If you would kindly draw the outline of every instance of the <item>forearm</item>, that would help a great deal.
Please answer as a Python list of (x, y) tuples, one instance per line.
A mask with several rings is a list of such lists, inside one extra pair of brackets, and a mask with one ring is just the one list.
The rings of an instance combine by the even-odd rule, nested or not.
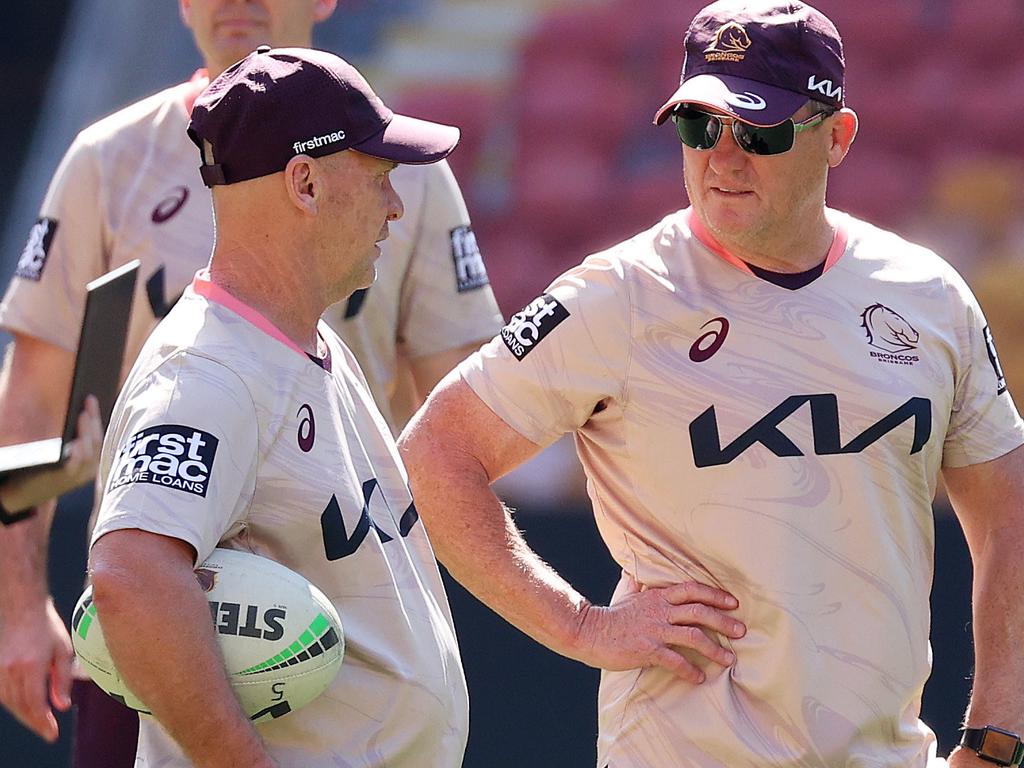
[(415, 449), (418, 457), (407, 461), (414, 498), (438, 558), (455, 578), (482, 602), (530, 637), (557, 652), (582, 661), (576, 642), (579, 626), (590, 607), (590, 603), (529, 548), (507, 510), (490, 488), (487, 476), (479, 464), (467, 459), (458, 460), (439, 451), (420, 446)]
[(42, 606), (48, 598), (47, 561), (50, 528), (57, 503), (52, 500), (38, 506), (34, 516), (9, 526), (0, 526), (0, 625), (5, 616)]
[(506, 510), (490, 489), (491, 482), (537, 453), (540, 447), (508, 426), (455, 373), (442, 381), (402, 434), (398, 446), (407, 467), (416, 504), (439, 557), (457, 580), (513, 625), (556, 652), (601, 669), (624, 670), (656, 665), (693, 684), (703, 683), (706, 674), (680, 653), (685, 647), (722, 666), (731, 665), (736, 657), (712, 637), (742, 638), (747, 628), (728, 614), (739, 606), (735, 597), (719, 589), (692, 581), (649, 589), (627, 577), (614, 606), (593, 606), (529, 549)]
[[(274, 766), (254, 728), (241, 709), (229, 683), (210, 618), (209, 608), (189, 565), (146, 562), (145, 552), (132, 552), (133, 547), (106, 541), (112, 533), (94, 545), (92, 577), (95, 603), (109, 651), (128, 687), (140, 698), (198, 768), (262, 768)], [(202, 717), (196, 717), (197, 703), (202, 702)], [(167, 627), (174, 627), (173, 637), (168, 634)]]
[(975, 649), (975, 670), (973, 690), (966, 721), (969, 726), (993, 725), (1024, 734), (1024, 690), (1019, 683), (1024, 677), (1024, 656), (1020, 653), (1024, 644), (1024, 573), (1019, 564), (1019, 557), (1024, 545), (1024, 533), (1015, 528), (1004, 528), (989, 535), (975, 561), (973, 596), (973, 629)]

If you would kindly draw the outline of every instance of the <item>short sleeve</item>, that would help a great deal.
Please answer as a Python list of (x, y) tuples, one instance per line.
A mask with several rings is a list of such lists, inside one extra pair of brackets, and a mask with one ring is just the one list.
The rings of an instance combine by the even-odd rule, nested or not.
[(966, 284), (958, 280), (951, 286), (956, 303), (954, 310), (960, 354), (954, 385), (953, 407), (944, 445), (943, 466), (956, 467), (966, 466), (996, 459), (1024, 443), (1024, 425), (1007, 388), (993, 338), (982, 311)]
[(80, 133), (64, 157), (51, 182), (37, 220), (30, 229), (12, 281), (0, 307), (0, 325), (8, 330), (27, 334), (67, 350), (75, 350), (79, 326), (84, 309), (86, 283), (108, 271), (104, 216), (101, 208), (102, 190), (96, 147)]
[(556, 279), (545, 292), (512, 318), (494, 339), (460, 365), (460, 374), (477, 395), (501, 418), (524, 437), (542, 446), (583, 426), (596, 411), (624, 402), (628, 370), (632, 314), (628, 286), (621, 261), (598, 254)]
[(417, 217), (410, 261), (401, 292), (398, 329), (399, 340), (407, 357), (417, 358), (449, 350), (492, 337), (502, 325), (502, 319), (459, 187), (446, 161), (422, 167), (422, 203), (414, 213)]
[(224, 365), (194, 354), (180, 353), (167, 360), (153, 372), (128, 383), (119, 400), (103, 447), (99, 510), (91, 542), (114, 530), (138, 529), (176, 538), (193, 545), (199, 562), (206, 558), (224, 537), (241, 529), (254, 492), (258, 453), (258, 428), (254, 403), (242, 379)]

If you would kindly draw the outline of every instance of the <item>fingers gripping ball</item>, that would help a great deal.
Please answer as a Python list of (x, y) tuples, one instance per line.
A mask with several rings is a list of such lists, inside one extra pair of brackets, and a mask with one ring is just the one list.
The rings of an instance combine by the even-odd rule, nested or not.
[[(305, 706), (327, 689), (339, 671), (344, 653), (344, 637), (339, 616), (325, 595), (301, 575), (274, 561), (250, 553), (218, 549), (194, 572), (207, 597), (230, 682), (247, 715), (254, 721), (275, 719)], [(147, 713), (149, 708), (131, 692), (118, 673), (106, 647), (90, 585), (79, 599), (72, 621), (72, 639), (77, 656), (86, 673), (104, 691), (134, 710)]]

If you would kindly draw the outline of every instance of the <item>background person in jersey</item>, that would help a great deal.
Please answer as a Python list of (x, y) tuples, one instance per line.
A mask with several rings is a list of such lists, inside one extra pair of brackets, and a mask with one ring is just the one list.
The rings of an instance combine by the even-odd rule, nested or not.
[[(988, 725), (1019, 734), (1024, 730), (1024, 657), (1018, 651), (1024, 624), (1024, 575), (1016, 562), (1024, 540), (1024, 426), (1004, 384), (983, 314), (963, 280), (934, 253), (825, 206), (826, 176), (844, 159), (857, 131), (857, 115), (844, 106), (844, 59), (838, 31), (809, 5), (768, 1), (714, 3), (697, 14), (687, 32), (681, 86), (656, 115), (679, 131), (690, 207), (563, 274), (486, 346), (441, 382), (399, 440), (419, 509), (441, 560), (455, 577), (509, 620), (556, 651), (602, 668), (598, 747), (600, 768), (744, 766), (916, 767), (945, 765), (918, 710), (929, 669), (929, 593), (934, 571), (931, 502), (940, 470), (966, 535), (974, 565), (975, 678), (967, 722), (972, 743)], [(529, 550), (487, 484), (566, 432), (574, 432), (601, 534), (624, 573), (612, 609), (687, 580), (714, 585), (735, 595), (746, 633), (705, 625), (706, 641), (736, 655), (725, 667), (668, 640), (675, 658), (665, 658), (664, 637), (616, 626), (619, 654), (597, 653), (589, 639), (608, 633), (607, 611), (591, 605)], [(948, 762), (957, 768), (989, 765), (971, 747), (958, 747)], [(660, 600), (662, 617), (701, 616), (705, 608)], [(1003, 757), (1012, 758), (1018, 739), (1008, 736)], [(987, 754), (1000, 750), (990, 730)]]
[[(193, 108), (189, 131), (203, 158), (202, 179), (212, 187), (217, 237), (211, 261), (145, 344), (118, 399), (104, 443), (98, 483), (98, 516), (89, 560), (95, 602), (111, 655), (128, 684), (147, 704), (156, 719), (142, 719), (136, 766), (267, 766), (325, 768), (339, 764), (460, 767), (468, 729), (468, 702), (452, 621), (432, 550), (418, 518), (393, 438), (348, 348), (320, 317), (326, 306), (372, 284), (381, 242), (403, 209), (388, 176), (397, 163), (431, 163), (448, 155), (458, 140), (458, 129), (392, 114), (353, 67), (332, 54), (308, 49), (262, 47), (212, 81)], [(242, 549), (275, 559), (319, 585), (344, 618), (347, 650), (344, 666), (329, 691), (302, 710), (253, 729), (227, 684), (205, 598), (192, 570), (219, 545)], [(188, 444), (189, 463), (175, 459), (174, 440)]]
[[(88, 280), (137, 257), (143, 262), (125, 358), (126, 373), (150, 331), (209, 257), (214, 237), (208, 195), (196, 169), (195, 148), (184, 132), (192, 102), (208, 81), (202, 70), (192, 80), (142, 100), (85, 129), (70, 148), (54, 178), (0, 311), (0, 324), (14, 336), (0, 378), (0, 436), (10, 444), (60, 433), (75, 351), (75, 342)], [(428, 166), (400, 166), (391, 177), (405, 204), (406, 215), (392, 227), (373, 287), (327, 310), (325, 317), (359, 359), (378, 404), (396, 429), (408, 413), (387, 411), (402, 369), (410, 369), (417, 391), (397, 393), (417, 404), (444, 373), (499, 329), (502, 321), (470, 228), (466, 207), (446, 161)], [(45, 570), (48, 535), (54, 501), (41, 506), (36, 517), (0, 530), (0, 702), (42, 738), (55, 740), (58, 727), (50, 707), (67, 708), (72, 646), (48, 595)], [(336, 0), (181, 0), (182, 16), (193, 33), (210, 75), (215, 75), (262, 44), (309, 46), (314, 24), (332, 14)], [(131, 766), (135, 748), (127, 735), (120, 758), (110, 751), (123, 743), (106, 737), (108, 729), (125, 735), (137, 719), (89, 683), (77, 683), (76, 765), (83, 766), (83, 752), (95, 751), (97, 767)], [(98, 439), (82, 447), (84, 461), (48, 478), (44, 500), (83, 483), (98, 456)], [(120, 709), (118, 725), (89, 730), (90, 717), (113, 718)], [(17, 495), (9, 503), (24, 506), (24, 496)]]

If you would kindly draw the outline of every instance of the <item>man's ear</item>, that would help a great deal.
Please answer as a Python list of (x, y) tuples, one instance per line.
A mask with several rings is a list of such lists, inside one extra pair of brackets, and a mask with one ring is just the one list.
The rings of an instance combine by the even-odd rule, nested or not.
[(179, 0), (179, 10), (181, 19), (185, 26), (191, 29), (191, 0)]
[(326, 20), (333, 14), (336, 9), (338, 0), (315, 0), (313, 11), (313, 18), (315, 23), (319, 23)]
[(858, 132), (859, 121), (857, 115), (852, 109), (843, 108), (831, 118), (831, 142), (828, 155), (828, 162), (830, 169), (839, 166), (847, 154)]
[(306, 155), (297, 155), (289, 160), (283, 172), (287, 195), (292, 204), (301, 212), (310, 216), (317, 216), (320, 197), (323, 193), (323, 178), (316, 160)]

